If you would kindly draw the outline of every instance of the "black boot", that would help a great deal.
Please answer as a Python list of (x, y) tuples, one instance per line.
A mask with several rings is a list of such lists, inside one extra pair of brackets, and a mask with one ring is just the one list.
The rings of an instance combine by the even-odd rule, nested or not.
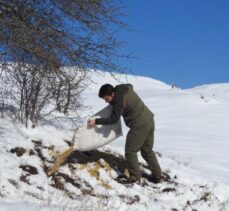
[(135, 183), (140, 184), (140, 179), (135, 178), (137, 177), (132, 176), (128, 177), (124, 175), (120, 175), (122, 176), (117, 177), (115, 180), (120, 183), (123, 184), (134, 184)]
[(156, 176), (155, 176), (151, 174), (149, 178), (149, 181), (156, 184), (163, 182), (163, 178), (162, 175)]

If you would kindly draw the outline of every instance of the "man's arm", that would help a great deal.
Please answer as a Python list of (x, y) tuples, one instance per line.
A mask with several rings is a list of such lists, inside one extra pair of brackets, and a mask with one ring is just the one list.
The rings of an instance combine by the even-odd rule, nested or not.
[(120, 118), (122, 114), (123, 104), (124, 97), (124, 93), (120, 90), (117, 90), (115, 93), (113, 104), (113, 108), (110, 117), (106, 118), (99, 118), (95, 119), (95, 124), (100, 125), (109, 125), (117, 123)]

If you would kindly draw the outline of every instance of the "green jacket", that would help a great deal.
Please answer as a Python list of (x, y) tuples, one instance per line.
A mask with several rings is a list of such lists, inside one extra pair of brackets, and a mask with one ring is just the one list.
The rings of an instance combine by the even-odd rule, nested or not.
[(106, 125), (115, 124), (120, 118), (122, 114), (123, 117), (125, 122), (128, 127), (138, 127), (146, 125), (150, 122), (151, 122), (154, 115), (143, 102), (133, 89), (133, 86), (130, 84), (120, 84), (115, 87), (115, 94), (113, 100), (111, 104), (113, 107), (110, 117), (106, 118), (100, 118), (96, 119), (96, 124), (101, 125)]

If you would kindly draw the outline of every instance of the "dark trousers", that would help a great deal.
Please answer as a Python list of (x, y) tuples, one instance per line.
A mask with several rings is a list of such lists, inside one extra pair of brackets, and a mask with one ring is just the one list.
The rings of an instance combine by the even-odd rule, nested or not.
[(147, 163), (151, 171), (153, 176), (160, 176), (161, 174), (161, 169), (155, 154), (153, 150), (152, 150), (154, 142), (154, 120), (151, 120), (153, 121), (148, 123), (150, 124), (144, 126), (135, 128), (136, 127), (130, 128), (130, 129), (127, 135), (127, 137), (125, 149), (125, 156), (126, 160), (127, 168), (129, 172), (130, 176), (133, 176), (139, 179), (141, 175), (138, 161), (137, 152), (141, 151), (141, 154)]

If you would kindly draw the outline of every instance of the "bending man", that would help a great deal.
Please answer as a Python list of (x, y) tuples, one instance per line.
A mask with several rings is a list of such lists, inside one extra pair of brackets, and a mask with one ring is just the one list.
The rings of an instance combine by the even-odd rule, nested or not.
[(94, 120), (88, 120), (88, 126), (92, 127), (96, 125), (107, 125), (114, 124), (120, 119), (121, 115), (123, 116), (125, 123), (130, 129), (127, 135), (126, 143), (125, 148), (125, 155), (127, 167), (130, 176), (127, 178), (124, 177), (120, 179), (120, 182), (125, 183), (133, 183), (139, 181), (141, 175), (138, 161), (137, 152), (141, 151), (141, 154), (147, 163), (152, 173), (150, 177), (152, 182), (157, 183), (161, 181), (161, 169), (158, 162), (155, 154), (152, 150), (154, 142), (154, 115), (143, 102), (133, 89), (133, 86), (130, 84), (122, 84), (118, 85), (114, 88), (111, 84), (105, 84), (100, 88), (99, 93), (99, 97), (105, 100), (105, 101), (113, 106), (112, 112), (109, 118), (98, 118)]

